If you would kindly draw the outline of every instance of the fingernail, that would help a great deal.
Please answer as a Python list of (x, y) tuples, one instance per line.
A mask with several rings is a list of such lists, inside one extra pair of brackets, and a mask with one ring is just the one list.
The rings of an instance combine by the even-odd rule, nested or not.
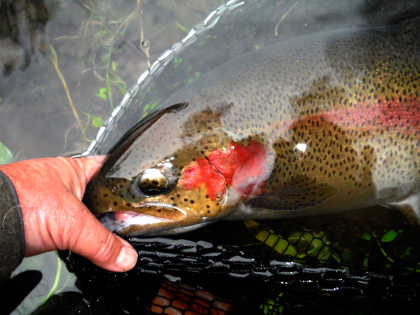
[(137, 261), (138, 256), (136, 251), (130, 247), (126, 246), (123, 246), (118, 256), (116, 264), (122, 269), (127, 270), (133, 268)]

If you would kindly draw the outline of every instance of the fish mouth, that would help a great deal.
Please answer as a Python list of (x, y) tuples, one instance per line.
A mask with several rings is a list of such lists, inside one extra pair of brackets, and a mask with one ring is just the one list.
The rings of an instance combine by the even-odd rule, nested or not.
[(176, 230), (181, 226), (186, 224), (194, 215), (179, 207), (162, 203), (154, 202), (143, 203), (139, 208), (139, 211), (129, 210), (106, 212), (99, 217), (100, 222), (110, 231), (116, 233), (129, 236), (150, 235), (154, 235), (173, 234), (178, 232), (171, 232), (172, 229)]

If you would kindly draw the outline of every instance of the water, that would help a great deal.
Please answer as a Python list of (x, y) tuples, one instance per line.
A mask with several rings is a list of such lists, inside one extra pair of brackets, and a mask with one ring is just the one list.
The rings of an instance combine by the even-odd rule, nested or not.
[[(1, 5), (1, 18), (0, 81), (1, 141), (12, 151), (15, 159), (21, 159), (84, 151), (90, 139), (95, 136), (100, 120), (105, 120), (113, 109), (121, 100), (127, 89), (131, 87), (140, 73), (147, 69), (148, 59), (139, 47), (139, 18), (136, 14), (136, 1), (88, 1), (70, 2), (58, 0), (54, 1), (17, 1), (13, 3), (4, 0)], [(185, 31), (205, 17), (211, 9), (218, 5), (223, 1), (198, 1), (193, 4), (179, 3), (172, 1), (143, 1), (143, 26), (144, 40), (150, 42), (150, 58), (152, 62), (168, 47), (185, 36)], [(56, 51), (58, 58), (58, 66), (64, 77), (73, 103), (79, 114), (83, 129), (80, 128), (69, 106), (69, 100), (51, 60), (51, 46)], [(46, 116), (49, 124), (44, 124)]]
[[(120, 102), (142, 73), (170, 46), (183, 38), (191, 27), (202, 20), (223, 1), (197, 0), (193, 2), (176, 0), (143, 1), (143, 40), (150, 44), (150, 57), (145, 48), (140, 46), (139, 16), (136, 12), (136, 1), (25, 1), (3, 1), (0, 5), (0, 141), (11, 151), (14, 160), (45, 156), (52, 156), (84, 151), (95, 137), (98, 129)], [(153, 106), (172, 92), (215, 66), (237, 55), (278, 40), (284, 40), (302, 34), (343, 27), (389, 23), (406, 15), (412, 16), (420, 12), (417, 1), (338, 1), (329, 0), (267, 1), (252, 4), (252, 9), (240, 8), (221, 22), (220, 26), (184, 51), (178, 67), (163, 73), (141, 88), (150, 88), (150, 94), (136, 93), (129, 102), (134, 105), (121, 118), (118, 125), (108, 127), (113, 130), (95, 152), (103, 152), (147, 110), (146, 105)], [(54, 252), (25, 260), (15, 273), (30, 269), (37, 269), (43, 272), (43, 280), (14, 313), (27, 315), (52, 295), (78, 289), (74, 286), (76, 279)], [(283, 267), (283, 276), (294, 276), (302, 270), (290, 263), (273, 259), (271, 264)], [(146, 303), (156, 281), (143, 275), (141, 279), (151, 286), (149, 291), (140, 289), (137, 298)], [(71, 111), (69, 98), (65, 92), (65, 84), (80, 117), (81, 126)], [(205, 285), (218, 291), (220, 295), (231, 296), (209, 280)], [(206, 238), (195, 240), (209, 247), (213, 239), (210, 233)], [(260, 270), (255, 272), (261, 279), (272, 274), (269, 270)], [(232, 256), (233, 262), (249, 262), (245, 256)], [(131, 312), (130, 303), (122, 303), (120, 311)], [(237, 284), (237, 298), (248, 292)], [(54, 50), (58, 57), (58, 70), (54, 66), (52, 57)], [(161, 258), (177, 257), (172, 252), (166, 253), (162, 251)], [(293, 305), (294, 297), (289, 291), (289, 305)], [(226, 262), (220, 261), (219, 267), (229, 267)], [(63, 74), (65, 83), (59, 79), (58, 71)], [(123, 282), (131, 286), (136, 278), (132, 276), (132, 281)], [(331, 285), (330, 291), (337, 291), (337, 286)], [(93, 279), (100, 278), (93, 270)], [(233, 279), (240, 273), (231, 272)], [(283, 281), (287, 286), (290, 277)], [(119, 279), (111, 274), (106, 277)], [(324, 274), (328, 271), (317, 271)]]

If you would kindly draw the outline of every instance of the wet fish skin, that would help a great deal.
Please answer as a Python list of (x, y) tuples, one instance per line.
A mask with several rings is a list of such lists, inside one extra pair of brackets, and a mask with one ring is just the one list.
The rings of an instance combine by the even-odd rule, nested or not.
[[(399, 208), (418, 221), (420, 216), (420, 44), (418, 39), (419, 21), (410, 24), (364, 29), (349, 29), (317, 34), (273, 45), (237, 58), (218, 68), (172, 96), (163, 105), (166, 110), (158, 112), (146, 122), (140, 122), (111, 152), (108, 160), (98, 175), (88, 186), (85, 202), (94, 213), (103, 217), (108, 228), (122, 234), (163, 234), (183, 232), (219, 219), (272, 218), (321, 214), (379, 205)], [(147, 169), (153, 169), (159, 180), (167, 181), (166, 187), (150, 190), (154, 178), (143, 180)], [(151, 192), (143, 194), (139, 184)]]

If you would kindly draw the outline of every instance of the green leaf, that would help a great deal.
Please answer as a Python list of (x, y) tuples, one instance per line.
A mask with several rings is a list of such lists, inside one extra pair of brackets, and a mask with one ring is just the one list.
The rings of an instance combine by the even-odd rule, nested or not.
[(370, 234), (366, 233), (364, 233), (359, 237), (364, 240), (368, 240), (368, 241), (372, 239), (370, 238), (372, 238)]
[(275, 234), (271, 234), (265, 242), (269, 247), (274, 248), (275, 245), (279, 239), (279, 237)]
[(263, 242), (268, 238), (269, 234), (269, 232), (264, 230), (261, 231), (260, 230), (256, 236), (257, 240), (261, 241), (262, 242)]
[(97, 128), (99, 128), (103, 126), (104, 124), (102, 118), (99, 116), (93, 116), (92, 123), (93, 126)]
[(317, 257), (319, 261), (323, 262), (328, 260), (331, 255), (329, 247), (323, 247), (319, 253), (318, 253)]
[(97, 93), (97, 96), (106, 101), (107, 99), (107, 89), (105, 86), (104, 88), (100, 88)]
[(178, 22), (174, 23), (176, 24), (177, 28), (181, 30), (183, 32), (187, 34), (189, 31), (187, 28)]
[(0, 165), (3, 164), (9, 163), (13, 161), (13, 155), (11, 151), (1, 142), (0, 143)]
[(295, 247), (291, 244), (289, 244), (289, 245), (284, 253), (284, 255), (293, 256), (294, 258), (297, 254), (297, 251)]
[(398, 235), (398, 233), (394, 230), (390, 230), (388, 231), (384, 234), (383, 235), (381, 239), (381, 242), (392, 242)]
[(142, 118), (146, 117), (147, 115), (157, 107), (158, 103), (159, 102), (151, 102), (153, 103), (149, 103), (144, 106), (143, 111)]
[(414, 249), (410, 246), (408, 247), (407, 247), (401, 255), (400, 257), (403, 258), (405, 258), (410, 256), (413, 250)]
[(314, 256), (319, 252), (322, 247), (322, 241), (318, 239), (314, 239), (311, 244), (309, 249), (307, 249), (307, 254), (310, 256)]
[(114, 61), (111, 62), (111, 67), (112, 71), (116, 71), (117, 69), (117, 63)]
[(275, 250), (281, 254), (283, 254), (283, 253), (288, 246), (289, 245), (287, 241), (283, 239), (279, 239), (273, 248), (275, 249), (273, 250)]
[(55, 280), (46, 296), (44, 298), (41, 304), (43, 304), (53, 295), (57, 288), (61, 276), (62, 262), (58, 255), (58, 252), (56, 252), (57, 254), (57, 268)]
[(115, 109), (114, 108), (113, 103), (112, 90), (111, 85), (111, 81), (109, 73), (107, 71), (106, 76), (106, 84), (107, 94), (107, 98), (109, 101), (109, 105), (111, 110)]

